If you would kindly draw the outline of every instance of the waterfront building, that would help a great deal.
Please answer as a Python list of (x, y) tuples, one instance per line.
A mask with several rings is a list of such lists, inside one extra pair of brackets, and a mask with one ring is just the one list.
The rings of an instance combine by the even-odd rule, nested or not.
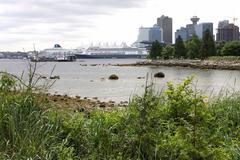
[(234, 23), (229, 23), (229, 21), (227, 20), (223, 20), (225, 21), (220, 21), (218, 25), (217, 32), (217, 41), (219, 42), (224, 41), (228, 41), (239, 40), (239, 27), (233, 24)]
[(157, 40), (158, 41), (161, 43), (163, 42), (163, 34), (162, 34), (163, 32), (161, 28), (159, 26), (155, 25), (152, 27), (143, 27), (139, 28), (139, 33), (137, 42), (147, 41), (149, 42), (153, 42)]
[(195, 34), (199, 37), (197, 38), (202, 39), (205, 31), (208, 30), (209, 30), (212, 36), (213, 36), (213, 23), (199, 23), (201, 24), (197, 24), (195, 27)]
[(157, 18), (157, 24), (161, 29), (162, 27), (163, 39), (163, 43), (170, 44), (172, 44), (172, 31), (173, 33), (172, 24), (172, 18), (171, 18), (167, 16), (162, 15), (160, 18)]
[(153, 43), (151, 42), (157, 41), (161, 43), (163, 43), (163, 33), (162, 28), (161, 28), (157, 25), (152, 26), (154, 27), (141, 27), (139, 28), (139, 32), (138, 36), (137, 41), (132, 44), (132, 46), (142, 48), (147, 48)]
[(204, 32), (208, 29), (213, 36), (213, 23), (202, 23), (198, 24), (198, 21), (201, 19), (196, 16), (194, 16), (190, 19), (192, 22), (192, 24), (187, 24), (186, 27), (181, 27), (180, 29), (176, 30), (175, 35), (175, 40), (178, 36), (182, 36), (180, 37), (185, 41), (190, 40), (193, 35), (197, 35), (198, 37), (198, 38), (202, 39), (203, 37)]
[(196, 16), (194, 16), (190, 19), (192, 22), (192, 24), (188, 24), (186, 25), (187, 35), (187, 39), (192, 39), (190, 38), (194, 35), (196, 35), (196, 30), (195, 29), (199, 20), (201, 19)]
[(175, 37), (176, 39), (179, 35), (183, 40), (184, 41), (186, 41), (188, 37), (187, 29), (184, 27), (182, 27), (176, 31), (175, 33)]
[(201, 19), (196, 16), (194, 16), (190, 19), (192, 22), (192, 24), (187, 24), (186, 27), (182, 27), (175, 32), (175, 39), (180, 35), (183, 40), (185, 41), (191, 39), (191, 38), (195, 33), (196, 35), (195, 27), (197, 26), (197, 22)]

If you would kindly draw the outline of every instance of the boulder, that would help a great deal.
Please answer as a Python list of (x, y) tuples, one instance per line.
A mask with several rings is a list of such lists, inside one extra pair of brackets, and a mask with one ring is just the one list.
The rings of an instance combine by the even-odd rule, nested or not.
[(118, 80), (119, 78), (117, 75), (113, 74), (109, 76), (109, 80)]
[(137, 77), (137, 79), (145, 79), (145, 77)]
[(60, 79), (60, 76), (51, 76), (50, 79)]
[(165, 76), (166, 75), (162, 72), (159, 72), (153, 75), (155, 76), (153, 77), (158, 78), (164, 78)]

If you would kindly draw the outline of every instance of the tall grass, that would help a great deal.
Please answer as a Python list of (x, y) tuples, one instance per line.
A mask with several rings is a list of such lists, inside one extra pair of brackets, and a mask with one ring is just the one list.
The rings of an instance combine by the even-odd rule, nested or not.
[(125, 110), (102, 111), (98, 110), (87, 113), (70, 112), (66, 113), (51, 109), (51, 104), (45, 102), (33, 93), (30, 88), (20, 90), (15, 88), (19, 82), (8, 74), (2, 74), (0, 80), (0, 159), (58, 159), (62, 160), (79, 159), (140, 159), (144, 160), (151, 159), (175, 159), (206, 159), (227, 160), (240, 158), (240, 96), (236, 93), (228, 97), (223, 97), (206, 101), (206, 97), (191, 88), (192, 77), (188, 78), (180, 84), (174, 85), (168, 82), (168, 87), (163, 93), (159, 94), (155, 93), (151, 85), (146, 87), (145, 92), (142, 96), (135, 96)]
[[(45, 106), (41, 106), (37, 99), (29, 89), (18, 91), (20, 90), (16, 90), (16, 82), (14, 78), (10, 75), (6, 73), (1, 74), (0, 87), (0, 150), (0, 154), (2, 159), (54, 159), (57, 155), (58, 150), (58, 146), (62, 143), (62, 139), (58, 139), (61, 132), (60, 128), (61, 124), (60, 118), (53, 117), (54, 112), (43, 109)], [(45, 103), (40, 103), (42, 105)]]
[(208, 60), (217, 61), (226, 61), (235, 62), (239, 62), (240, 61), (240, 57), (238, 56), (212, 56), (208, 58)]

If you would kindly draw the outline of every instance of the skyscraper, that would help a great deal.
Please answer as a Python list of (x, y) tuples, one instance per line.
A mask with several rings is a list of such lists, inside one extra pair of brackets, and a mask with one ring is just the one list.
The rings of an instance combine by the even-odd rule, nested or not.
[(175, 39), (179, 38), (177, 37), (179, 36), (184, 40), (182, 41), (187, 41), (188, 37), (188, 33), (186, 28), (184, 27), (182, 27), (176, 31), (175, 34)]
[(143, 27), (139, 28), (139, 33), (137, 42), (147, 41), (149, 42), (153, 42), (157, 40), (157, 42), (158, 40), (161, 44), (163, 40), (162, 35), (162, 30), (159, 26), (155, 25), (152, 27)]
[(161, 17), (157, 19), (157, 24), (161, 29), (162, 27), (163, 33), (163, 42), (167, 44), (172, 44), (172, 18), (171, 18), (167, 16), (162, 15)]
[(225, 21), (220, 21), (218, 25), (217, 34), (217, 41), (221, 42), (222, 41), (228, 41), (239, 40), (239, 27), (233, 24), (234, 23), (229, 23), (229, 21), (227, 20), (223, 20)]
[(198, 38), (202, 39), (205, 31), (208, 30), (209, 30), (213, 37), (213, 23), (199, 23), (201, 24), (197, 24), (195, 27), (195, 33), (198, 37)]
[(198, 21), (201, 19), (196, 16), (194, 16), (190, 19), (192, 22), (192, 24), (187, 24), (186, 27), (181, 27), (180, 29), (176, 30), (175, 35), (175, 40), (178, 36), (182, 36), (180, 37), (185, 41), (191, 39), (193, 35), (197, 35), (198, 37), (198, 38), (202, 39), (203, 37), (204, 32), (207, 30), (209, 30), (213, 37), (213, 23), (207, 22), (198, 24)]
[(198, 24), (197, 24), (200, 19), (201, 18), (196, 17), (198, 16), (194, 16), (190, 19), (192, 22), (192, 24), (187, 24), (186, 27), (182, 27), (175, 32), (175, 40), (176, 40), (178, 36), (182, 36), (180, 37), (185, 41), (191, 39), (192, 36), (195, 35), (196, 35), (196, 31), (195, 29)]

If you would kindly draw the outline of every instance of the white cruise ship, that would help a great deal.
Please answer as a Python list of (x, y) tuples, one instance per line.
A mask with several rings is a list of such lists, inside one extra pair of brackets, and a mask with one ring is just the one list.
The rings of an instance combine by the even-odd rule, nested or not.
[(30, 55), (32, 61), (75, 61), (76, 59), (76, 58), (75, 54), (82, 51), (75, 49), (63, 49), (59, 44), (55, 44), (53, 48), (46, 49), (37, 53), (32, 53), (31, 57)]

